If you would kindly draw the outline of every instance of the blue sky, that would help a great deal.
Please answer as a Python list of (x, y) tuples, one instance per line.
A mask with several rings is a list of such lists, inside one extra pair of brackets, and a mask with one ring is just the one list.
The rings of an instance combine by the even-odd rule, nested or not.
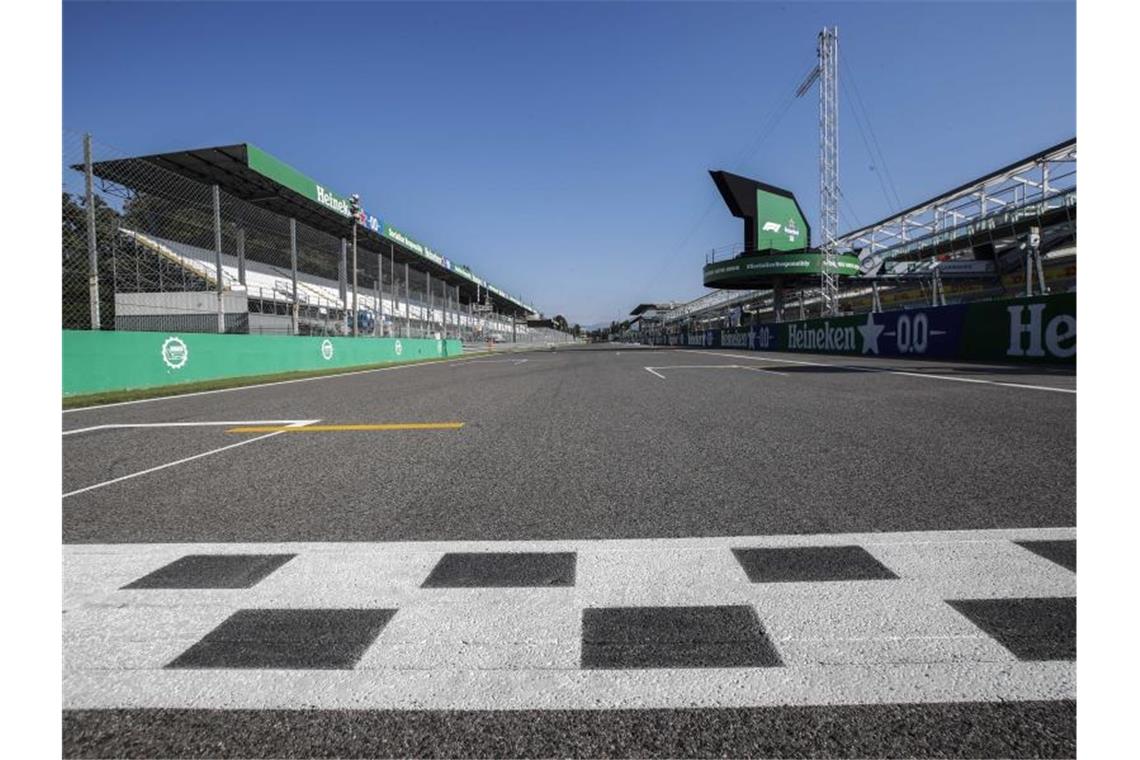
[[(639, 302), (696, 298), (706, 251), (740, 241), (741, 225), (722, 204), (706, 170), (719, 167), (792, 189), (815, 227), (818, 207), (817, 113), (814, 93), (787, 106), (787, 97), (814, 62), (816, 34), (825, 23), (840, 26), (842, 230), (873, 221), (911, 204), (1076, 134), (1074, 2), (832, 3), (123, 3), (67, 2), (64, 8), (63, 125), (129, 154), (250, 141), (342, 193), (359, 192), (368, 210), (545, 311), (585, 324), (620, 318)], [(886, 163), (870, 159), (852, 109), (858, 92)]]

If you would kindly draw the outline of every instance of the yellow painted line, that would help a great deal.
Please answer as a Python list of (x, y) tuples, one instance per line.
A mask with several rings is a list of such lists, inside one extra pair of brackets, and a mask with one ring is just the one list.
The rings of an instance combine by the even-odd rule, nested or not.
[(436, 423), (395, 423), (373, 424), (338, 424), (322, 425), (318, 424), (303, 426), (280, 426), (276, 425), (260, 426), (244, 426), (227, 429), (226, 433), (258, 433), (281, 432), (293, 433), (304, 432), (338, 432), (420, 430), (457, 430), (465, 425), (461, 422), (440, 422)]

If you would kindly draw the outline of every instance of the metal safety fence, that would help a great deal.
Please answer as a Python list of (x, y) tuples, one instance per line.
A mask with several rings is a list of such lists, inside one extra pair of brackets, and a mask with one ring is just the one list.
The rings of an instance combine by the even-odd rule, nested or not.
[(351, 222), (346, 219), (344, 238), (314, 228), (147, 161), (133, 159), (82, 134), (64, 130), (62, 152), (62, 328), (304, 335), (338, 335), (457, 338), (466, 342), (552, 342), (552, 337), (505, 314), (483, 309), (458, 287), (398, 259), (394, 244), (357, 241), (353, 270)]

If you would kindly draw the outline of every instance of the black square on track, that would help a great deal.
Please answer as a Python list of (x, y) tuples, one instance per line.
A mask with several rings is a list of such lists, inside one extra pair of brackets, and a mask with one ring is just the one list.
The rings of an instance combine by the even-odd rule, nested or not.
[(1032, 540), (1014, 542), (1032, 552), (1076, 573), (1076, 539), (1069, 540)]
[(1076, 660), (1076, 599), (1072, 597), (1056, 598), (1026, 598), (1004, 599), (948, 600), (949, 604), (1010, 651), (1020, 660)]
[(351, 669), (396, 613), (395, 609), (245, 609), (235, 613), (169, 664), (167, 668), (230, 669)]
[(292, 554), (220, 554), (216, 555), (186, 555), (123, 587), (125, 589), (228, 589), (251, 588), (296, 555)]
[(872, 580), (898, 579), (896, 575), (860, 546), (843, 546), (758, 548), (733, 548), (733, 553), (752, 583)]
[(581, 667), (587, 669), (770, 667), (783, 664), (765, 632), (752, 606), (698, 606), (694, 607), (654, 607), (588, 608), (583, 611)]
[(562, 587), (573, 586), (575, 582), (576, 554), (572, 552), (566, 553), (508, 553), (447, 553), (439, 561), (421, 586), (425, 588), (531, 587)]

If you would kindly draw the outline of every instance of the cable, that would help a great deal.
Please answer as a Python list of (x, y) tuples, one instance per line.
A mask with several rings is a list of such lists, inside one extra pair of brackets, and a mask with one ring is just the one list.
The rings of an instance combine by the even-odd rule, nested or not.
[[(869, 142), (860, 116), (854, 105), (850, 105), (849, 110), (854, 119), (871, 163), (869, 167), (870, 171), (875, 174), (887, 205), (887, 210), (892, 212), (899, 207), (889, 192), (882, 172), (875, 171), (876, 158)], [(841, 88), (845, 94), (850, 92), (841, 79)]]
[(846, 79), (850, 80), (857, 104), (863, 113), (872, 142), (878, 154), (878, 162), (882, 167), (899, 209), (904, 208), (884, 154), (882, 150), (868, 112), (851, 69), (841, 57), (841, 64), (846, 74)]

